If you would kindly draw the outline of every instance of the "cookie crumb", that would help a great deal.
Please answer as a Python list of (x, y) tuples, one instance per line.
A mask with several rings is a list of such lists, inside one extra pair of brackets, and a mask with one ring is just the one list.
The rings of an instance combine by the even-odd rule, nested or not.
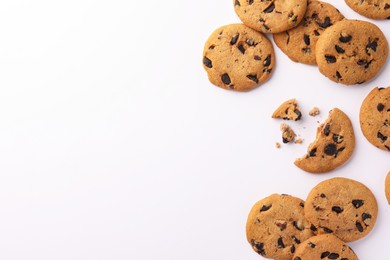
[(318, 107), (314, 107), (309, 111), (309, 115), (313, 117), (314, 117), (320, 114), (320, 111)]
[(283, 143), (288, 143), (293, 142), (296, 136), (295, 132), (290, 128), (290, 126), (284, 123), (282, 123), (280, 127), (280, 128), (282, 132), (282, 139)]
[(275, 145), (276, 148), (279, 149), (281, 148), (281, 146), (279, 142), (276, 142)]
[(295, 144), (302, 144), (304, 139), (299, 138), (295, 140)]

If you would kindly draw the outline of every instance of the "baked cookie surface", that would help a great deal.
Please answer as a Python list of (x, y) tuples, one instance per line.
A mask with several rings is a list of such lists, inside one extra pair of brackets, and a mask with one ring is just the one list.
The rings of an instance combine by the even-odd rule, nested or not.
[(302, 242), (298, 247), (294, 255), (293, 260), (314, 260), (327, 259), (354, 260), (358, 260), (358, 258), (351, 248), (344, 242), (335, 236), (330, 234), (326, 234), (322, 235), (314, 236), (307, 240)]
[(364, 135), (369, 142), (375, 146), (381, 149), (386, 151), (390, 151), (390, 87), (385, 88), (374, 88), (367, 96), (362, 103), (360, 110), (360, 123), (361, 129)]
[(374, 19), (390, 19), (390, 0), (374, 0), (376, 1), (370, 0), (345, 0), (345, 1), (349, 7), (358, 13), (366, 17)]
[(386, 177), (385, 182), (385, 195), (388, 202), (390, 205), (390, 172), (389, 172)]
[(346, 85), (361, 84), (375, 77), (380, 71), (384, 65), (387, 59), (389, 49), (387, 40), (381, 30), (375, 25), (369, 22), (354, 20), (342, 20), (327, 28), (317, 41), (316, 50), (316, 60), (320, 72), (334, 82), (341, 83)]
[(301, 119), (302, 115), (302, 114), (299, 107), (298, 106), (296, 99), (291, 99), (284, 102), (276, 109), (272, 115), (272, 118), (280, 118), (286, 120), (292, 120), (296, 121)]
[(248, 91), (258, 86), (269, 78), (275, 65), (275, 58), (273, 46), (269, 40), (262, 34), (242, 24), (231, 24), (219, 28), (213, 32), (205, 44), (203, 54), (203, 66), (207, 73), (211, 83), (222, 88), (227, 89), (241, 91)]
[(303, 18), (307, 7), (307, 0), (295, 0), (293, 1), (289, 0), (233, 0), (235, 11), (242, 22), (246, 25), (258, 31), (266, 33), (276, 33), (288, 30), (298, 25)]
[(315, 47), (318, 39), (325, 29), (331, 26), (336, 22), (345, 18), (333, 5), (321, 1), (309, 0), (306, 12), (303, 19), (299, 25), (287, 31), (272, 35), (277, 46), (293, 61), (312, 65), (316, 64)]
[(294, 163), (295, 165), (305, 171), (313, 173), (322, 173), (330, 171), (344, 164), (352, 155), (355, 145), (355, 137), (351, 121), (345, 113), (338, 108), (334, 108), (330, 112), (326, 121), (317, 128), (317, 133), (315, 141), (309, 145), (307, 154), (301, 158), (297, 159)]
[(272, 194), (256, 203), (251, 210), (248, 217), (246, 228), (246, 233), (248, 241), (256, 252), (264, 257), (285, 260), (291, 260), (296, 248), (300, 243), (313, 235), (309, 223), (304, 216), (304, 201), (295, 197), (287, 195)]
[(306, 219), (313, 224), (317, 229), (318, 234), (332, 233), (345, 242), (349, 242), (357, 240), (365, 236), (371, 231), (375, 224), (378, 213), (378, 207), (376, 199), (370, 189), (361, 183), (347, 178), (334, 178), (321, 182), (310, 191), (306, 201), (306, 205), (304, 210)]

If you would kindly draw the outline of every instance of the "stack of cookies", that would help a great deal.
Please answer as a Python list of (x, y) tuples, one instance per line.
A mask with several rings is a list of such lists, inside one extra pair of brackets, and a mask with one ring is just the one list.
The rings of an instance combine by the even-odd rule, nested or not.
[[(389, 50), (388, 43), (382, 31), (375, 25), (369, 22), (347, 19), (332, 5), (324, 2), (313, 0), (296, 0), (292, 1), (272, 0), (234, 0), (234, 7), (237, 14), (243, 24), (237, 24), (225, 25), (214, 31), (205, 44), (203, 55), (203, 65), (208, 74), (209, 80), (215, 85), (227, 89), (241, 91), (248, 91), (258, 86), (269, 78), (275, 66), (275, 58), (273, 45), (264, 34), (271, 33), (277, 46), (293, 61), (318, 66), (320, 72), (334, 82), (350, 85), (363, 83), (372, 79), (380, 72), (386, 62)], [(345, 0), (355, 10), (366, 10), (365, 4), (359, 5), (353, 2), (368, 2), (362, 1)], [(383, 7), (376, 17), (390, 16), (390, 7), (383, 3)]]

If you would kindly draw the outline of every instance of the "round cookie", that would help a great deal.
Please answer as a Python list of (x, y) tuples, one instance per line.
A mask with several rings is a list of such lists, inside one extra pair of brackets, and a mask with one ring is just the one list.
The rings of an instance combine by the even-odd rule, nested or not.
[(390, 172), (389, 172), (386, 177), (385, 182), (385, 195), (388, 202), (390, 205)]
[(326, 29), (324, 33), (319, 38), (316, 47), (316, 60), (320, 72), (334, 82), (341, 83), (347, 85), (360, 84), (370, 80), (376, 76), (385, 64), (388, 54), (388, 43), (382, 31), (375, 25), (369, 22), (354, 20), (343, 20)]
[(374, 88), (367, 96), (362, 103), (360, 110), (360, 123), (361, 129), (364, 135), (369, 142), (375, 146), (381, 149), (386, 151), (390, 151), (390, 87), (385, 88)]
[(344, 242), (335, 236), (330, 234), (326, 234), (324, 235), (314, 236), (303, 242), (299, 246), (296, 251), (294, 255), (293, 260), (311, 260), (330, 259), (353, 260), (358, 260), (358, 258), (352, 249)]
[(258, 86), (269, 78), (275, 64), (275, 59), (274, 50), (271, 42), (262, 34), (242, 24), (232, 24), (221, 27), (213, 32), (205, 44), (203, 54), (203, 68), (207, 71), (210, 82), (217, 86), (227, 89), (241, 91), (248, 91)]
[(293, 163), (298, 167), (305, 171), (313, 173), (321, 173), (328, 172), (342, 165), (352, 156), (355, 146), (355, 137), (351, 121), (345, 113), (338, 108), (334, 108), (330, 112), (328, 117), (323, 124), (320, 125), (317, 129), (317, 133), (315, 141), (309, 145), (306, 155), (301, 158), (299, 158)]
[(321, 1), (309, 0), (306, 12), (302, 21), (297, 27), (284, 32), (272, 35), (277, 46), (293, 61), (307, 64), (316, 65), (315, 48), (318, 38), (326, 28), (345, 18), (335, 7), (330, 4)]
[(304, 210), (305, 216), (317, 229), (318, 234), (332, 233), (345, 242), (351, 242), (359, 239), (365, 236), (371, 231), (375, 224), (378, 213), (378, 207), (377, 202), (372, 192), (363, 184), (354, 180), (343, 178), (333, 178), (320, 183), (311, 190), (306, 201), (306, 205)]
[(307, 7), (307, 0), (296, 0), (292, 1), (290, 0), (233, 0), (235, 11), (244, 24), (258, 31), (266, 33), (277, 33), (285, 31), (298, 25), (303, 18)]
[(345, 1), (349, 7), (358, 13), (366, 17), (374, 19), (390, 19), (390, 1), (388, 0), (365, 1), (363, 0), (345, 0)]
[(255, 203), (249, 214), (246, 226), (246, 233), (248, 241), (256, 252), (264, 257), (282, 260), (291, 260), (296, 248), (300, 243), (313, 235), (313, 233), (310, 229), (310, 225), (304, 217), (304, 201), (298, 198), (287, 195), (273, 194)]

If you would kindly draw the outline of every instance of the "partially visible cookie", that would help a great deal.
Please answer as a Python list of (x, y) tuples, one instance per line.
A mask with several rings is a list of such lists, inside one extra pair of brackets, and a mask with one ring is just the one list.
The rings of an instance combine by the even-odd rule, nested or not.
[(334, 82), (341, 83), (347, 85), (360, 84), (370, 80), (376, 76), (381, 70), (387, 59), (389, 49), (387, 40), (381, 30), (375, 25), (366, 21), (350, 20), (342, 20), (327, 28), (317, 41), (316, 50), (316, 60), (320, 72)]
[(299, 25), (287, 31), (272, 35), (277, 46), (293, 61), (308, 64), (316, 64), (315, 50), (318, 38), (326, 28), (345, 18), (335, 7), (330, 4), (321, 1), (309, 0), (306, 12), (303, 19)]
[(291, 260), (296, 248), (300, 243), (313, 235), (310, 229), (310, 225), (304, 216), (304, 201), (295, 197), (287, 195), (273, 194), (255, 203), (249, 214), (246, 226), (246, 233), (248, 241), (256, 252), (264, 257), (282, 260)]
[(302, 118), (302, 114), (299, 107), (298, 106), (296, 99), (290, 99), (292, 100), (288, 100), (283, 103), (276, 109), (272, 115), (272, 118), (280, 118), (286, 120), (292, 120), (296, 121)]
[(376, 1), (368, 0), (345, 0), (345, 1), (349, 7), (358, 13), (366, 17), (374, 19), (390, 19), (390, 1), (388, 0), (374, 0)]
[(282, 123), (280, 128), (282, 132), (282, 139), (283, 143), (288, 143), (293, 142), (296, 136), (295, 132), (291, 129), (291, 127), (286, 124)]
[(248, 91), (258, 86), (269, 78), (275, 64), (274, 50), (270, 41), (262, 34), (241, 24), (232, 24), (223, 26), (213, 32), (205, 44), (203, 54), (203, 68), (207, 71), (210, 82), (217, 86), (226, 89), (241, 91)]
[(280, 0), (233, 0), (235, 10), (238, 16), (244, 24), (258, 31), (266, 33), (276, 33), (285, 31), (298, 25), (304, 16), (307, 6), (307, 0), (296, 0), (292, 1)]
[(314, 236), (303, 242), (299, 245), (294, 255), (293, 260), (313, 260), (328, 259), (351, 260), (358, 260), (358, 258), (352, 249), (344, 242), (335, 236), (330, 234), (326, 234), (324, 235)]
[(390, 151), (390, 87), (385, 88), (374, 88), (367, 96), (362, 103), (360, 110), (360, 123), (361, 129), (364, 135), (369, 142), (375, 146), (381, 149), (386, 151)]
[(385, 195), (388, 202), (390, 205), (390, 172), (389, 172), (386, 177), (385, 182)]
[(331, 233), (335, 235), (345, 242), (349, 242), (357, 240), (367, 235), (374, 227), (378, 213), (378, 207), (377, 202), (372, 192), (363, 184), (354, 180), (343, 178), (334, 178), (321, 182), (311, 190), (306, 200), (306, 205), (304, 210), (305, 216), (317, 229), (318, 234), (322, 234)]
[(295, 165), (305, 171), (313, 173), (321, 173), (330, 171), (345, 163), (351, 156), (354, 150), (355, 144), (355, 137), (351, 121), (345, 113), (338, 108), (334, 108), (330, 112), (326, 121), (317, 128), (317, 135), (315, 141), (309, 145), (307, 154), (301, 158), (300, 158), (295, 161)]

